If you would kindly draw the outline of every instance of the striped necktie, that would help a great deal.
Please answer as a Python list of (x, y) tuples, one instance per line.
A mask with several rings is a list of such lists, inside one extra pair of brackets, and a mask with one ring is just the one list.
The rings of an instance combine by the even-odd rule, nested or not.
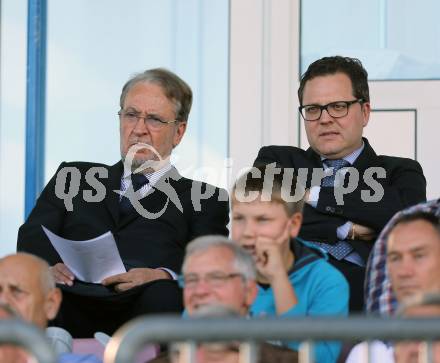
[[(131, 174), (131, 182), (134, 192), (136, 192), (149, 182), (148, 178), (143, 174)], [(120, 212), (121, 216), (125, 216), (133, 211), (134, 209), (129, 199), (124, 195), (123, 195), (120, 201)]]

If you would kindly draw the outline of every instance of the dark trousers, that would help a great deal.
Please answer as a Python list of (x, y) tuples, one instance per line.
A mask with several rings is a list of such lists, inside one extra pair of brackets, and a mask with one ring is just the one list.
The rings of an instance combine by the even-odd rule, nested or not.
[(364, 288), (365, 272), (365, 268), (352, 263), (345, 260), (338, 260), (333, 257), (330, 254), (328, 262), (329, 262), (343, 274), (349, 284), (350, 292), (349, 309), (350, 313), (359, 313), (364, 312)]
[(50, 325), (59, 326), (69, 331), (74, 338), (86, 338), (93, 337), (95, 332), (101, 331), (111, 335), (122, 325), (132, 319), (138, 316), (148, 314), (173, 313), (181, 313), (183, 309), (182, 291), (174, 280), (158, 280), (153, 282), (116, 295), (104, 297), (84, 296), (63, 292), (63, 301), (59, 312), (56, 318)]

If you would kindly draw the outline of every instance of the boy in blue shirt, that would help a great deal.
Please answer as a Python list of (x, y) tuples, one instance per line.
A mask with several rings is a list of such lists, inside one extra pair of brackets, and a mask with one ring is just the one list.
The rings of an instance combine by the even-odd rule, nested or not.
[[(301, 227), (304, 189), (297, 182), (294, 175), (284, 171), (280, 173), (266, 172), (266, 166), (253, 169), (238, 179), (233, 189), (232, 198), (232, 239), (236, 241), (253, 256), (257, 268), (258, 296), (250, 308), (252, 316), (265, 316), (276, 315), (282, 317), (331, 315), (348, 315), (349, 287), (343, 275), (327, 262), (326, 253), (296, 238)], [(340, 350), (340, 344), (333, 342), (318, 342), (315, 349), (316, 363), (335, 363)], [(290, 342), (286, 344), (294, 350), (298, 350), (299, 342)]]

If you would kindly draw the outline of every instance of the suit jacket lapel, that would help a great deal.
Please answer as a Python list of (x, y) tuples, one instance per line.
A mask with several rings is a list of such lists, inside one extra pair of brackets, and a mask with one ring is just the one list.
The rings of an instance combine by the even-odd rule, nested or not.
[[(364, 148), (359, 156), (353, 165), (359, 172), (361, 174), (368, 168), (374, 166), (380, 166), (380, 161), (377, 155), (371, 146), (366, 138), (363, 138), (364, 144)], [(359, 176), (362, 178), (362, 175)]]
[(320, 156), (310, 147), (306, 150), (306, 154), (308, 158), (311, 163), (313, 168), (318, 167), (322, 168), (323, 166), (323, 164)]
[(323, 164), (320, 155), (315, 152), (310, 146), (306, 151), (306, 154), (308, 162), (308, 170), (306, 187), (310, 188), (312, 185), (312, 181), (313, 177), (314, 169), (323, 169)]

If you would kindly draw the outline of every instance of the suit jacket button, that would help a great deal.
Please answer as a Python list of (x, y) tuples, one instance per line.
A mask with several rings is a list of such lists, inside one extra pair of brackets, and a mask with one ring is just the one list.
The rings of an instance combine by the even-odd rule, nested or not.
[(333, 207), (327, 206), (325, 210), (328, 212), (333, 213), (335, 212), (335, 209)]

